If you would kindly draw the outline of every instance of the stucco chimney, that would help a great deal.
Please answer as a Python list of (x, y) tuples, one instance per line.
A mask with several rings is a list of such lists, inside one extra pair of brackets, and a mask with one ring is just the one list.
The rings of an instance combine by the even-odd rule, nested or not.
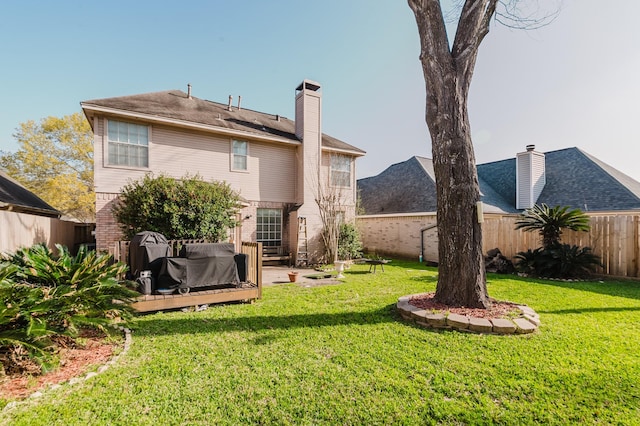
[(321, 134), (321, 95), (319, 83), (305, 79), (296, 89), (295, 114), (295, 134), (297, 138), (303, 141), (305, 140), (305, 131)]
[[(302, 143), (298, 148), (296, 186), (296, 203), (301, 206), (294, 214), (295, 218), (291, 218), (293, 223), (297, 223), (297, 217), (305, 217), (309, 235), (313, 237), (309, 240), (308, 250), (309, 259), (313, 259), (321, 253), (321, 238), (314, 237), (320, 235), (322, 224), (317, 204), (315, 200), (319, 193), (321, 167), (322, 117), (322, 96), (320, 84), (309, 80), (305, 80), (296, 88), (295, 101), (295, 135)], [(298, 229), (292, 229), (291, 235), (296, 235)]]
[(518, 153), (516, 157), (516, 209), (525, 209), (532, 208), (536, 203), (546, 183), (545, 172), (545, 154), (535, 151), (535, 145), (527, 145), (525, 152)]

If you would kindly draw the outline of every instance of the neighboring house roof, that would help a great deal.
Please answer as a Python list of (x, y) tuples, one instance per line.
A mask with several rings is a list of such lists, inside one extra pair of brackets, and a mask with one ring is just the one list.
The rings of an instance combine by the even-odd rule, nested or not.
[(62, 214), (52, 207), (15, 180), (10, 177), (2, 170), (0, 170), (0, 210), (7, 210), (51, 217), (58, 217)]
[[(551, 206), (562, 205), (587, 211), (640, 210), (640, 183), (603, 162), (575, 147), (545, 153), (546, 183), (536, 203), (544, 203)], [(402, 163), (395, 164), (376, 176), (358, 180), (358, 188), (360, 192), (361, 206), (367, 214), (430, 212), (436, 212), (435, 189), (431, 159), (419, 157), (413, 157)], [(520, 211), (515, 208), (516, 186), (516, 158), (481, 164), (477, 166), (481, 197), (487, 213), (516, 213)], [(427, 164), (427, 168), (416, 168), (415, 163)]]
[(430, 159), (423, 158), (414, 156), (405, 162), (394, 164), (376, 176), (357, 180), (358, 193), (360, 200), (360, 206), (364, 208), (366, 214), (381, 214), (411, 212), (427, 212), (436, 210), (436, 200), (435, 181), (433, 177), (433, 167)]
[[(295, 135), (295, 122), (279, 115), (268, 114), (234, 106), (196, 98), (178, 90), (151, 93), (86, 101), (81, 104), (86, 113), (90, 111), (97, 111), (109, 114), (127, 115), (131, 117), (181, 126), (246, 134), (251, 136), (275, 141), (301, 143)], [(347, 153), (358, 156), (364, 155), (365, 151), (323, 133), (322, 144), (324, 148)]]

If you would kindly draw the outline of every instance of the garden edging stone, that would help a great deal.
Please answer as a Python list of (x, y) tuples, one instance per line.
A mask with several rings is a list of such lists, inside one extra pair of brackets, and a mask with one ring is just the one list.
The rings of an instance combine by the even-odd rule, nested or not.
[(497, 318), (493, 319), (479, 318), (453, 313), (430, 312), (410, 304), (411, 298), (419, 296), (419, 294), (413, 295), (403, 296), (399, 298), (396, 306), (401, 317), (405, 320), (425, 328), (446, 329), (452, 329), (477, 333), (496, 334), (506, 335), (507, 334), (529, 334), (534, 332), (540, 327), (540, 317), (531, 307), (524, 305), (517, 305), (516, 307), (521, 313), (519, 317), (510, 319), (504, 318)]
[[(127, 353), (132, 343), (131, 330), (121, 326), (117, 328), (123, 332), (125, 338), (122, 351), (113, 357), (103, 365), (98, 368), (95, 372), (89, 372), (80, 377), (75, 377), (67, 381), (66, 384), (70, 386), (83, 382), (100, 374), (107, 370), (110, 366), (115, 364), (119, 359)], [(24, 403), (30, 399), (36, 399), (40, 398), (49, 390), (55, 390), (60, 388), (66, 383), (57, 383), (50, 385), (45, 389), (34, 392), (26, 398), (22, 400), (17, 400), (9, 402), (1, 411), (7, 411), (15, 407), (19, 404)]]

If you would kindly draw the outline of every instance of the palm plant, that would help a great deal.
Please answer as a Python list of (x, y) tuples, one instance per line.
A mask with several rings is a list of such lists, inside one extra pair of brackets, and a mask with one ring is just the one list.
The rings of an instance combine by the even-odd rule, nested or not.
[(123, 275), (127, 266), (121, 263), (112, 264), (110, 256), (81, 248), (76, 256), (72, 256), (66, 247), (57, 244), (57, 255), (44, 245), (37, 245), (30, 248), (24, 248), (0, 262), (0, 364), (11, 367), (16, 363), (12, 360), (20, 353), (26, 353), (32, 357), (43, 367), (52, 362), (53, 346), (57, 337), (61, 335), (73, 337), (77, 336), (80, 329), (86, 327), (97, 328), (107, 332), (107, 327), (117, 321), (131, 317), (133, 310), (129, 304), (138, 294), (117, 279)]
[(557, 206), (551, 208), (543, 203), (523, 212), (520, 219), (516, 223), (516, 229), (523, 229), (524, 231), (531, 232), (537, 231), (542, 237), (542, 244), (544, 249), (551, 249), (559, 245), (561, 236), (563, 229), (568, 229), (576, 231), (587, 231), (590, 229), (589, 222), (589, 217), (579, 209), (571, 209), (567, 206), (563, 207)]
[(66, 247), (56, 244), (58, 252), (57, 256), (47, 247), (42, 245), (35, 246), (18, 250), (9, 260), (17, 267), (10, 277), (15, 281), (43, 288), (43, 299), (39, 304), (50, 328), (62, 333), (74, 335), (80, 326), (90, 326), (103, 329), (117, 318), (130, 318), (133, 309), (128, 305), (138, 294), (117, 281), (117, 277), (122, 276), (128, 267), (120, 263), (112, 264), (110, 256), (81, 248), (76, 256), (72, 256)]

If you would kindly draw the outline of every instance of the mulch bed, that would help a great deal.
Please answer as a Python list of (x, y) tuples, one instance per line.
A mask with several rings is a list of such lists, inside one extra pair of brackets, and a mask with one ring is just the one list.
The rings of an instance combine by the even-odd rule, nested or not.
[(84, 344), (81, 346), (76, 344), (60, 348), (58, 354), (60, 361), (59, 367), (55, 370), (42, 375), (35, 375), (27, 373), (8, 375), (0, 378), (0, 396), (7, 399), (19, 399), (24, 398), (37, 391), (42, 390), (50, 385), (62, 383), (88, 372), (92, 366), (105, 364), (111, 357), (116, 349), (120, 345), (99, 332), (91, 332), (87, 331), (82, 334)]
[(509, 317), (512, 314), (520, 314), (520, 310), (515, 303), (495, 300), (490, 298), (492, 305), (490, 309), (482, 309), (462, 307), (451, 306), (436, 302), (433, 299), (436, 293), (428, 293), (421, 295), (412, 297), (408, 302), (412, 305), (425, 310), (444, 313), (447, 312), (458, 314), (470, 317), (492, 319)]

